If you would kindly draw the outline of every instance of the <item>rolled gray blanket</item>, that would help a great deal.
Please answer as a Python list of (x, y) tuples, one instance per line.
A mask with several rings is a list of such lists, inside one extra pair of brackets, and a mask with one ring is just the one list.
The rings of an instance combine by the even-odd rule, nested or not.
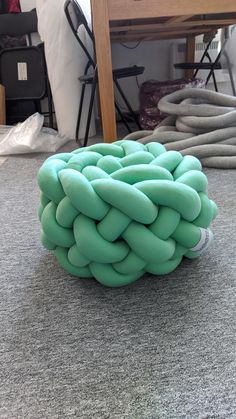
[(204, 89), (194, 88), (187, 88), (170, 94), (160, 99), (158, 106), (160, 110), (168, 115), (154, 131), (139, 131), (128, 135), (125, 139), (133, 139), (145, 144), (152, 141), (164, 144), (167, 150), (174, 150), (179, 151), (184, 155), (190, 154), (200, 159), (203, 165), (207, 167), (214, 167), (224, 169), (231, 169), (236, 168), (236, 97)]
[(232, 145), (218, 144), (208, 144), (204, 145), (201, 145), (193, 147), (190, 147), (181, 151), (181, 154), (186, 155), (192, 155), (200, 159), (203, 158), (207, 157), (222, 156), (236, 156), (236, 146)]
[[(162, 112), (173, 115), (206, 116), (214, 116), (218, 115), (218, 106), (229, 107), (236, 108), (236, 97), (215, 92), (206, 89), (192, 88), (186, 88), (162, 97), (158, 103), (158, 107)], [(206, 104), (196, 105), (181, 103), (185, 98), (199, 98), (203, 99), (207, 102)], [(216, 106), (208, 106), (208, 104)]]
[(230, 156), (225, 157), (223, 156), (219, 157), (211, 157), (202, 159), (201, 162), (203, 166), (208, 167), (222, 169), (235, 169), (236, 167), (236, 156)]
[(177, 128), (175, 126), (167, 125), (162, 125), (164, 126), (159, 126), (155, 129), (155, 133), (159, 132), (157, 133), (168, 131), (177, 131)]
[(188, 126), (193, 127), (200, 130), (203, 129), (215, 129), (222, 128), (226, 126), (235, 126), (236, 124), (236, 111), (231, 111), (231, 112), (221, 115), (213, 116), (209, 117), (203, 116), (205, 117), (187, 116), (179, 118), (180, 121)]
[(169, 125), (173, 126), (174, 124), (175, 126), (176, 116), (174, 115), (170, 115), (168, 116), (164, 119), (162, 120), (158, 126), (159, 127)]
[(205, 133), (206, 131), (206, 129), (200, 129), (192, 127), (183, 123), (180, 118), (177, 118), (176, 121), (176, 127), (178, 131), (187, 133), (197, 134)]
[(236, 145), (236, 137), (234, 137), (221, 141), (221, 143), (233, 145)]
[(141, 138), (143, 139), (138, 142), (142, 142), (144, 144), (145, 144), (151, 141), (157, 141), (160, 143), (165, 144), (179, 141), (184, 140), (190, 138), (192, 138), (192, 134), (175, 131), (167, 131), (169, 132), (164, 132), (162, 133), (156, 132), (151, 136), (148, 137), (149, 140), (147, 142), (147, 137)]
[(174, 148), (174, 149), (178, 151), (183, 150), (190, 147), (207, 144), (211, 144), (218, 143), (218, 142), (226, 140), (227, 138), (231, 138), (236, 135), (236, 127), (228, 127), (230, 128), (221, 129), (207, 133), (202, 134), (197, 136), (192, 136), (191, 138), (185, 139), (184, 140), (173, 143), (168, 143), (165, 147), (169, 150)]

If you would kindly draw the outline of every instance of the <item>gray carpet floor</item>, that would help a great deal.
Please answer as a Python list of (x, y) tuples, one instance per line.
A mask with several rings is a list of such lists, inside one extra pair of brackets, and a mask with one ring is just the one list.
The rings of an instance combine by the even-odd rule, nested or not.
[(39, 223), (37, 217), (37, 209), (39, 193), (36, 181), (36, 173), (45, 156), (33, 156), (9, 158), (0, 166), (0, 191), (1, 195), (0, 224), (0, 398), (0, 418), (46, 418), (123, 419), (236, 418), (236, 326), (235, 294), (236, 268), (236, 171), (207, 170), (210, 186), (210, 196), (218, 203), (220, 213), (213, 225), (215, 241), (211, 249), (198, 260), (191, 261), (185, 260), (177, 270), (165, 277), (146, 276), (129, 287), (117, 289), (108, 289), (91, 280), (75, 279), (58, 266), (52, 254), (43, 248), (39, 241)]

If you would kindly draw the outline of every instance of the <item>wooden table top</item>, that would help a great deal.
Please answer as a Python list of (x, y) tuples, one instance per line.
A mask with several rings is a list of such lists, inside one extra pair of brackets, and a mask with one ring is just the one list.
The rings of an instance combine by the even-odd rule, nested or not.
[(144, 19), (115, 20), (110, 22), (110, 37), (112, 42), (151, 41), (149, 40), (179, 38), (189, 36), (195, 36), (214, 31), (220, 28), (235, 24), (236, 24), (236, 11), (235, 13), (213, 14), (189, 15), (169, 17), (148, 18)]
[(236, 0), (134, 0), (106, 0), (108, 12), (108, 19), (110, 23), (110, 37), (112, 42), (148, 40), (178, 38), (189, 36), (195, 36), (205, 33), (210, 32), (222, 27), (236, 24)]
[(99, 2), (107, 4), (109, 21), (133, 19), (143, 19), (155, 17), (188, 16), (186, 15), (192, 16), (202, 14), (213, 14), (236, 13), (236, 4), (235, 0), (161, 0), (99, 0)]

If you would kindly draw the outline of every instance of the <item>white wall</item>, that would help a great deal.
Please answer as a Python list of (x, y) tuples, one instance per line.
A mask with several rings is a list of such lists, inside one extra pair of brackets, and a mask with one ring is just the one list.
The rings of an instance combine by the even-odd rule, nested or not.
[[(157, 41), (143, 42), (134, 49), (128, 49), (120, 44), (112, 44), (112, 54), (113, 68), (117, 68), (125, 66), (140, 65), (145, 67), (144, 75), (138, 76), (138, 81), (140, 85), (147, 80), (154, 79), (163, 81), (170, 79), (170, 47), (173, 40), (165, 40), (163, 41)], [(131, 103), (135, 109), (138, 109), (138, 86), (134, 77), (120, 81)], [(124, 44), (133, 47), (138, 43)]]
[[(142, 76), (138, 76), (138, 80), (140, 85), (147, 80), (154, 79), (162, 81), (167, 80), (172, 78), (172, 74), (171, 68), (173, 65), (171, 58), (172, 50), (171, 46), (176, 42), (184, 42), (184, 40), (165, 40), (161, 41), (152, 41), (146, 42), (144, 41), (134, 49), (127, 49), (120, 44), (112, 44), (112, 54), (113, 68), (117, 68), (136, 64), (145, 66), (145, 71)], [(135, 109), (139, 109), (138, 88), (135, 78), (131, 78), (120, 81), (128, 98)], [(235, 84), (236, 82), (236, 54), (233, 53), (236, 42), (236, 30), (235, 30), (233, 39), (229, 47), (229, 54), (232, 59), (232, 67), (234, 72)], [(219, 82), (218, 85), (219, 90), (223, 93), (232, 94), (231, 86), (229, 80), (227, 71), (225, 69), (226, 75), (225, 82)], [(214, 89), (213, 83), (208, 83), (208, 89)], [(124, 44), (132, 47), (138, 43), (134, 43)], [(179, 75), (181, 78), (181, 71)]]

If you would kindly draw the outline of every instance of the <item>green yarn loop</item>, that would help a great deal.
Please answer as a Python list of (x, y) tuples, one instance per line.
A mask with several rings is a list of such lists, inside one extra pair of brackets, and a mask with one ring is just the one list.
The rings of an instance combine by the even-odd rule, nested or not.
[(46, 249), (53, 251), (60, 264), (72, 275), (88, 278), (93, 277), (104, 286), (117, 287), (130, 284), (139, 278), (146, 272), (156, 275), (164, 275), (174, 270), (180, 263), (183, 257), (196, 258), (209, 246), (213, 236), (208, 226), (217, 215), (217, 205), (207, 197), (208, 181), (202, 170), (200, 161), (192, 156), (184, 156), (176, 151), (166, 151), (163, 145), (155, 142), (144, 145), (133, 141), (121, 140), (111, 144), (97, 144), (76, 150), (70, 153), (60, 153), (50, 157), (44, 162), (38, 173), (38, 183), (41, 190), (41, 195), (38, 213), (41, 221), (41, 242)]

